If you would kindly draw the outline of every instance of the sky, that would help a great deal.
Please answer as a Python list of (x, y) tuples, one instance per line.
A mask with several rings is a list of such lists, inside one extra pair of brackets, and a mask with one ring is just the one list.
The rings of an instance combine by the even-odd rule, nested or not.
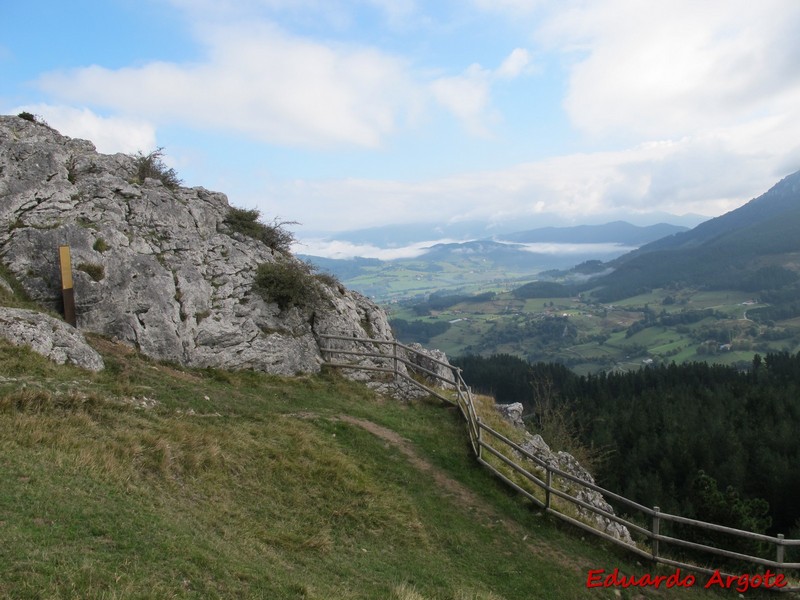
[(664, 221), (664, 214), (718, 216), (763, 193), (783, 177), (800, 168), (800, 3), (795, 0), (291, 0), (31, 0), (5, 4), (0, 22), (0, 113), (32, 112), (67, 136), (90, 139), (101, 153), (149, 151), (160, 147), (185, 184), (224, 192), (233, 206), (258, 209), (265, 221), (294, 221), (297, 238), (334, 237), (344, 231), (392, 224), (482, 222), (489, 226), (515, 224), (563, 225), (605, 222), (621, 218), (643, 224)]

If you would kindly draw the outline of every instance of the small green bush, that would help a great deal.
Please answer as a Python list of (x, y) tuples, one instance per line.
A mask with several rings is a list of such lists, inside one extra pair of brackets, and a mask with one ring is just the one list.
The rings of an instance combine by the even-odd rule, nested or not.
[(344, 293), (345, 289), (343, 285), (335, 275), (331, 273), (327, 272), (319, 272), (314, 274), (314, 276), (318, 281), (324, 285), (333, 289), (338, 289), (340, 293)]
[(23, 111), (16, 115), (20, 118), (33, 123), (52, 129), (46, 121), (41, 115), (37, 115), (27, 111)]
[(94, 242), (93, 249), (98, 252), (103, 253), (109, 249), (107, 242), (101, 237)]
[(276, 261), (259, 265), (254, 281), (253, 288), (266, 302), (276, 302), (282, 311), (294, 306), (302, 307), (307, 306), (318, 298), (318, 284), (313, 274), (313, 267), (307, 263), (300, 261)]
[(94, 263), (80, 263), (77, 267), (77, 269), (86, 273), (95, 281), (101, 281), (105, 276), (104, 268), (103, 265)]
[(167, 167), (163, 161), (164, 149), (160, 147), (148, 154), (144, 154), (140, 151), (133, 156), (137, 170), (136, 175), (136, 181), (141, 184), (148, 178), (157, 179), (166, 187), (172, 189), (179, 187), (183, 181), (177, 175), (176, 171), (172, 168)]
[(285, 229), (286, 225), (298, 224), (293, 221), (282, 221), (274, 220), (269, 224), (263, 223), (260, 219), (260, 211), (256, 209), (244, 209), (231, 207), (223, 221), (234, 231), (262, 242), (270, 248), (285, 254), (289, 254), (291, 245), (295, 240), (294, 235), (289, 231)]

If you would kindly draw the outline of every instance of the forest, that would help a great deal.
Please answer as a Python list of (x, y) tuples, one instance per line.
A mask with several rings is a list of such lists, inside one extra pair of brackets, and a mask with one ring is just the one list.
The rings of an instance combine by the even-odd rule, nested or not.
[(677, 514), (759, 532), (800, 537), (800, 434), (800, 354), (777, 353), (755, 356), (748, 370), (702, 362), (648, 366), (637, 370), (578, 376), (559, 363), (529, 363), (511, 355), (467, 356), (452, 360), (462, 368), (466, 382), (476, 390), (494, 394), (498, 402), (523, 402), (528, 426), (533, 432), (557, 423), (564, 434), (596, 460), (592, 466), (598, 484), (643, 504)]

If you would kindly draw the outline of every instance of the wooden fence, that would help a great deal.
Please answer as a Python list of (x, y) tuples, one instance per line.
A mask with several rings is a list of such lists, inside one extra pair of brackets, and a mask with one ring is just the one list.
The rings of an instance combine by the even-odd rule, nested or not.
[[(800, 585), (796, 578), (790, 580), (788, 571), (800, 569), (800, 562), (786, 561), (787, 548), (800, 548), (800, 539), (787, 539), (782, 535), (773, 536), (760, 534), (661, 512), (658, 507), (649, 508), (552, 466), (483, 422), (476, 412), (471, 392), (462, 377), (461, 370), (396, 341), (331, 335), (319, 335), (328, 344), (321, 347), (325, 364), (331, 367), (384, 372), (447, 402), (456, 404), (467, 423), (471, 446), (478, 460), (498, 477), (545, 511), (581, 529), (598, 536), (643, 558), (667, 565), (709, 575), (735, 576), (724, 571), (731, 566), (714, 567), (715, 557), (722, 557), (755, 567), (753, 574), (784, 573), (789, 583), (784, 587), (771, 589), (784, 592), (800, 592)], [(773, 558), (765, 558), (685, 539), (686, 532), (696, 530), (727, 535), (731, 539), (748, 540), (761, 544)], [(598, 529), (578, 518), (576, 511), (563, 510), (570, 504), (625, 526), (637, 541), (631, 544)], [(601, 509), (566, 492), (564, 483), (601, 493), (608, 502), (623, 508), (625, 517)], [(452, 390), (451, 395), (426, 385), (408, 373), (412, 373), (436, 380)], [(348, 356), (369, 359), (370, 364), (347, 362)], [(686, 551), (700, 559), (687, 562)], [(679, 533), (671, 535), (665, 533), (670, 528), (679, 528)], [(488, 460), (489, 456), (496, 458), (494, 464)], [(421, 365), (434, 365), (433, 369)]]

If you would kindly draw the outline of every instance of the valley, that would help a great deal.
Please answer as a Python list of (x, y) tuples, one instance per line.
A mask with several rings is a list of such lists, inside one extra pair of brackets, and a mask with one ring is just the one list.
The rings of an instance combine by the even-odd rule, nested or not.
[[(469, 354), (511, 354), (532, 362), (557, 361), (580, 373), (592, 373), (603, 370), (625, 370), (636, 369), (646, 364), (706, 360), (723, 364), (749, 364), (755, 352), (782, 351), (797, 352), (800, 348), (800, 320), (792, 319), (766, 324), (748, 319), (747, 311), (762, 307), (752, 295), (741, 291), (706, 291), (688, 288), (680, 290), (659, 289), (610, 304), (596, 303), (583, 294), (579, 296), (523, 299), (511, 292), (498, 294), (481, 302), (460, 301), (445, 307), (429, 310), (425, 304), (412, 303), (392, 305), (390, 316), (400, 338), (408, 342), (419, 341), (442, 350), (452, 357)], [(412, 324), (426, 324), (436, 335), (426, 336), (424, 328)]]
[[(606, 224), (606, 238), (587, 238), (594, 242), (641, 243), (638, 248), (610, 259), (595, 256), (571, 267), (553, 267), (529, 276), (523, 285), (520, 271), (526, 264), (532, 272), (537, 265), (529, 253), (526, 261), (486, 242), (457, 245), (449, 251), (450, 264), (463, 264), (461, 276), (472, 266), (471, 273), (482, 272), (483, 280), (474, 279), (471, 286), (454, 287), (454, 278), (441, 266), (421, 259), (442, 256), (441, 248), (417, 259), (428, 285), (439, 287), (427, 295), (382, 301), (388, 308), (393, 327), (399, 339), (439, 348), (451, 356), (507, 354), (532, 362), (558, 362), (580, 374), (631, 370), (647, 365), (703, 361), (746, 368), (757, 353), (800, 351), (800, 248), (796, 232), (800, 222), (800, 173), (795, 173), (738, 209), (702, 223), (689, 230), (678, 230), (651, 241), (621, 236), (617, 224)], [(550, 239), (551, 231), (545, 229), (507, 237), (526, 241)], [(559, 231), (561, 242), (587, 234), (587, 230), (576, 227)], [(482, 260), (483, 271), (464, 260)], [(347, 283), (359, 290), (357, 279)]]
[[(326, 257), (307, 254), (313, 245), (298, 244), (298, 255), (323, 271), (331, 273), (348, 286), (383, 304), (407, 301), (420, 301), (430, 294), (443, 293), (475, 294), (491, 291), (509, 291), (556, 270), (569, 269), (575, 265), (589, 261), (611, 261), (635, 250), (643, 244), (685, 231), (686, 227), (662, 223), (649, 226), (637, 226), (621, 221), (601, 225), (564, 227), (545, 227), (524, 231), (513, 231), (498, 235), (485, 230), (469, 231), (473, 235), (461, 241), (444, 240), (421, 242), (408, 231), (401, 230), (408, 238), (398, 238), (384, 231), (351, 232), (340, 234), (336, 241), (366, 254), (351, 257), (335, 251)], [(390, 259), (384, 257), (398, 255)]]

